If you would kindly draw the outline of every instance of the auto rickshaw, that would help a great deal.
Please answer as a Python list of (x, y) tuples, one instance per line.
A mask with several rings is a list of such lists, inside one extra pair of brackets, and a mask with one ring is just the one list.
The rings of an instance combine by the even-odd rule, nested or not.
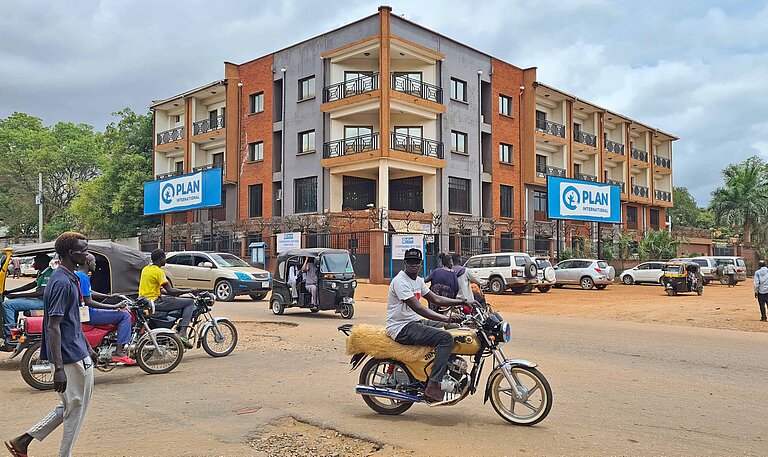
[[(270, 301), (270, 308), (275, 315), (281, 315), (286, 308), (294, 307), (310, 309), (313, 313), (328, 310), (333, 310), (347, 320), (353, 317), (354, 311), (354, 294), (357, 284), (353, 267), (354, 259), (347, 250), (337, 249), (312, 248), (314, 249), (294, 249), (279, 254), (274, 272), (272, 294)], [(317, 307), (312, 307), (312, 296), (306, 286), (306, 279), (301, 271), (305, 262), (313, 262), (318, 271), (317, 298)], [(291, 287), (295, 287), (295, 294), (292, 294)]]
[(702, 296), (704, 284), (699, 265), (693, 262), (687, 261), (672, 261), (664, 264), (663, 269), (663, 275), (660, 280), (668, 296), (673, 296), (679, 293), (695, 292)]

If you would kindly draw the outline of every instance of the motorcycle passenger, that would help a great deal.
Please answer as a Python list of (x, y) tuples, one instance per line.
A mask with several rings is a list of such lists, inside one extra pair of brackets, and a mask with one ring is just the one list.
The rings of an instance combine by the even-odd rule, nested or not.
[[(16, 325), (18, 314), (20, 312), (32, 310), (43, 310), (43, 297), (45, 288), (53, 271), (49, 265), (51, 259), (47, 254), (41, 253), (35, 256), (34, 261), (34, 266), (38, 271), (37, 277), (34, 281), (17, 288), (3, 292), (6, 299), (2, 304), (4, 313), (5, 323), (5, 336), (6, 340), (10, 340), (10, 328)], [(24, 292), (31, 289), (35, 289), (33, 292)]]
[(95, 301), (94, 298), (101, 300), (115, 297), (112, 295), (104, 294), (91, 290), (90, 276), (96, 270), (96, 260), (93, 254), (87, 253), (86, 262), (80, 265), (76, 273), (80, 281), (81, 292), (85, 303), (89, 308), (89, 325), (106, 325), (110, 324), (117, 325), (117, 341), (116, 348), (111, 358), (112, 362), (118, 362), (127, 365), (136, 365), (137, 362), (125, 353), (125, 347), (131, 340), (131, 314), (124, 310), (125, 304), (110, 305)]
[(452, 299), (439, 296), (428, 289), (423, 279), (418, 276), (423, 260), (421, 250), (411, 248), (404, 252), (404, 268), (391, 280), (388, 295), (386, 330), (387, 335), (398, 343), (408, 345), (424, 345), (436, 348), (436, 354), (425, 393), (430, 398), (436, 401), (442, 401), (444, 396), (440, 384), (445, 374), (453, 345), (453, 339), (450, 333), (442, 329), (448, 324), (461, 321), (461, 317), (457, 315), (448, 316), (440, 314), (422, 305), (418, 300), (423, 297), (432, 304), (443, 306), (456, 306), (466, 303), (466, 299)]
[(311, 295), (311, 309), (318, 309), (317, 298), (318, 270), (313, 258), (307, 257), (302, 267), (303, 276), (304, 276), (305, 287)]
[(468, 300), (473, 299), (485, 305), (485, 299), (481, 293), (475, 293), (472, 286), (473, 284), (478, 286), (479, 290), (486, 285), (486, 281), (482, 280), (470, 270), (463, 266), (462, 267), (461, 256), (457, 253), (453, 253), (451, 256), (453, 263), (453, 269), (456, 274), (459, 285), (459, 292), (458, 297), (467, 299)]
[(187, 293), (195, 294), (200, 291), (196, 289), (177, 289), (172, 287), (161, 267), (166, 264), (166, 255), (162, 249), (155, 249), (151, 254), (152, 264), (147, 266), (142, 269), (139, 287), (139, 295), (155, 302), (155, 310), (162, 311), (183, 310), (179, 334), (180, 339), (186, 348), (191, 349), (192, 345), (187, 337), (189, 325), (195, 306), (194, 298), (181, 298), (180, 295)]
[[(442, 266), (434, 270), (424, 279), (425, 283), (430, 283), (430, 289), (434, 294), (451, 299), (456, 298), (459, 289), (459, 285), (456, 272), (451, 268), (453, 267), (452, 258), (448, 255), (441, 253), (438, 257)], [(429, 307), (434, 311), (441, 312), (438, 306), (430, 303)]]

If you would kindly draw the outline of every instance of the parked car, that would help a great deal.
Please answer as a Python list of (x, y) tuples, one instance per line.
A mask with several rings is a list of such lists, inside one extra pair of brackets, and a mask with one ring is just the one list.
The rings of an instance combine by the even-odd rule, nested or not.
[(660, 280), (663, 275), (663, 270), (664, 262), (646, 262), (638, 265), (633, 268), (625, 270), (619, 275), (621, 282), (627, 285), (645, 283), (661, 284)]
[(37, 276), (38, 271), (34, 267), (34, 259), (31, 257), (25, 257), (20, 259), (20, 276)]
[(537, 265), (527, 253), (513, 252), (511, 253), (487, 254), (473, 256), (467, 260), (464, 266), (469, 269), (480, 278), (488, 282), (489, 291), (494, 294), (501, 294), (511, 288), (514, 293), (519, 294), (539, 285), (539, 280), (537, 276), (538, 270)]
[(700, 272), (702, 276), (704, 285), (707, 285), (710, 281), (718, 279), (717, 276), (717, 266), (714, 257), (696, 257), (692, 258), (679, 258), (671, 259), (670, 262), (688, 261), (696, 263), (700, 266)]
[(746, 261), (741, 257), (733, 256), (715, 256), (714, 259), (717, 266), (716, 269), (716, 275), (721, 284), (727, 284), (728, 278), (724, 277), (723, 270), (726, 264), (731, 264), (735, 265), (736, 274), (735, 277), (736, 283), (745, 281), (747, 277)]
[(556, 273), (548, 257), (535, 257), (534, 260), (536, 263), (538, 269), (537, 276), (539, 282), (537, 288), (540, 292), (545, 293), (549, 291), (556, 283)]
[(175, 287), (184, 288), (195, 288), (214, 292), (217, 300), (226, 301), (232, 300), (239, 295), (248, 295), (254, 300), (263, 300), (271, 289), (271, 276), (269, 272), (253, 267), (238, 257), (229, 253), (192, 251), (172, 252), (167, 255), (166, 264), (163, 268), (168, 278)]
[(600, 290), (604, 289), (613, 282), (615, 274), (615, 270), (604, 261), (595, 259), (570, 259), (559, 262), (555, 268), (556, 278), (556, 283), (554, 287), (559, 288), (565, 285), (580, 285), (583, 289), (588, 290), (594, 288)]

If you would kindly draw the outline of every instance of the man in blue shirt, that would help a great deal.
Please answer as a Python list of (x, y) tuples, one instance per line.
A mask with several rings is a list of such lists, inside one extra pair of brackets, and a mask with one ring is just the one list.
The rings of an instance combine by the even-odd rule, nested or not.
[(75, 273), (78, 264), (85, 263), (88, 246), (88, 242), (84, 235), (74, 232), (65, 232), (56, 239), (55, 249), (61, 260), (61, 264), (53, 273), (44, 294), (44, 307), (43, 344), (41, 350), (41, 359), (50, 361), (53, 366), (54, 389), (59, 395), (60, 403), (37, 424), (23, 434), (4, 443), (6, 447), (12, 455), (27, 455), (29, 446), (33, 438), (42, 441), (59, 426), (63, 424), (63, 433), (59, 452), (59, 456), (71, 456), (91, 399), (93, 384), (93, 364), (91, 350), (82, 331), (79, 313), (79, 307), (82, 301), (77, 277)]

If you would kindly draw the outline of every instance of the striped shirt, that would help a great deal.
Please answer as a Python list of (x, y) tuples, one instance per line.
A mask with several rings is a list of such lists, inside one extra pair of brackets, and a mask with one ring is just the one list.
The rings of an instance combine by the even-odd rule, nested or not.
[(755, 293), (764, 294), (768, 294), (768, 267), (762, 267), (755, 272), (754, 277), (754, 287)]

